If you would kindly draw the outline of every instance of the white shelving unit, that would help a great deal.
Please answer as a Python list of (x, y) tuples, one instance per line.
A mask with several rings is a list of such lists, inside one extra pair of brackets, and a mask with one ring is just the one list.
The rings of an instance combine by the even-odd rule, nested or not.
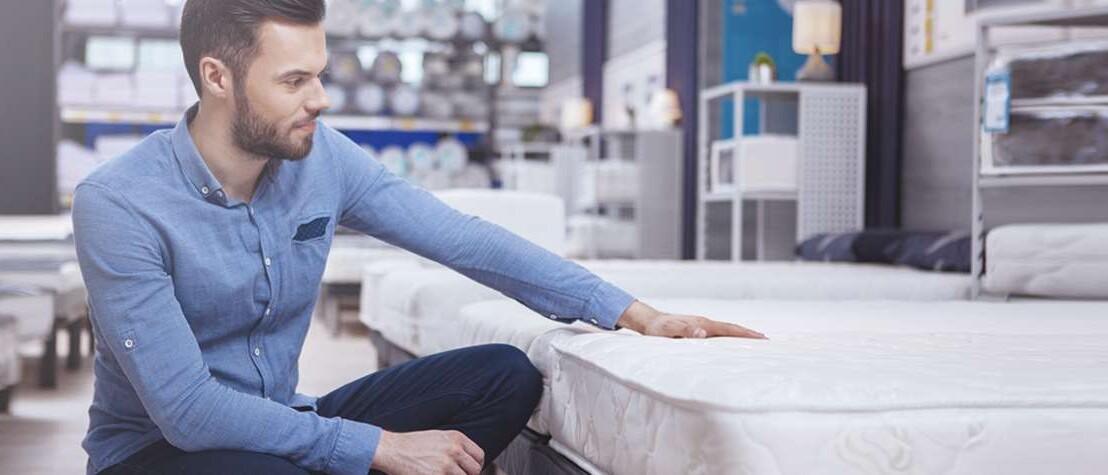
[[(587, 258), (681, 259), (682, 136), (678, 130), (631, 130), (590, 127), (571, 133), (565, 142), (585, 147), (584, 161), (564, 160), (561, 165), (574, 167), (573, 201), (567, 204), (569, 218), (605, 220), (627, 230), (629, 234), (617, 236), (634, 242), (632, 246), (601, 246), (601, 233), (594, 227), (589, 227), (585, 237)], [(604, 173), (618, 181), (633, 181), (633, 186), (626, 187), (606, 180)], [(617, 234), (614, 228), (605, 231), (603, 240)], [(614, 170), (602, 171), (603, 166), (615, 166)], [(615, 247), (628, 249), (613, 253)]]
[[(819, 233), (856, 231), (864, 226), (864, 214), (866, 91), (862, 85), (823, 83), (789, 83), (755, 84), (737, 82), (706, 89), (700, 95), (698, 151), (698, 172), (697, 259), (708, 259), (708, 206), (714, 203), (730, 203), (730, 258), (737, 261), (743, 258), (743, 202), (754, 201), (758, 204), (757, 255), (764, 258), (768, 240), (782, 238), (768, 236), (765, 215), (766, 202), (782, 201), (796, 203), (796, 234), (788, 237), (790, 246), (803, 239)], [(764, 133), (795, 136), (798, 143), (798, 167), (795, 185), (769, 187), (747, 181), (738, 175), (732, 191), (714, 190), (710, 184), (712, 144), (716, 135), (724, 135), (722, 127), (713, 120), (713, 107), (730, 100), (734, 108), (730, 136), (737, 140), (744, 136), (744, 102), (748, 99), (760, 100), (760, 130)], [(736, 156), (734, 169), (737, 176), (742, 156)]]
[[(322, 118), (326, 123), (337, 129), (348, 130), (371, 130), (430, 131), (456, 133), (486, 133), (489, 128), (488, 122), (467, 120), (446, 120), (394, 117), (323, 114)], [(179, 110), (169, 110), (90, 107), (62, 107), (60, 111), (61, 122), (68, 124), (82, 124), (97, 123), (116, 124), (175, 125), (179, 120), (185, 111)]]
[[(996, 51), (992, 32), (994, 28), (1027, 27), (1057, 27), (1075, 31), (1083, 29), (1103, 29), (1108, 23), (1108, 5), (1044, 13), (1025, 14), (981, 20), (976, 29), (975, 122), (975, 140), (973, 170), (971, 271), (973, 278), (973, 297), (983, 296), (982, 281), (985, 270), (986, 207), (983, 195), (985, 190), (1004, 188), (1037, 188), (1108, 187), (1108, 172), (1101, 166), (1076, 166), (1024, 167), (991, 167), (992, 136), (983, 129), (983, 99), (985, 75)], [(1018, 99), (1010, 101), (1010, 112), (1032, 111), (1040, 108), (1073, 106), (1108, 107), (1108, 96), (1092, 96), (1088, 97), (1066, 98)], [(1051, 220), (1049, 215), (1042, 219)]]

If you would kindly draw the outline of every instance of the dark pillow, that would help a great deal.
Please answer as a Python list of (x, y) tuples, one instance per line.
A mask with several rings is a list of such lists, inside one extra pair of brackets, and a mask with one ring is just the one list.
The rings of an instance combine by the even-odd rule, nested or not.
[(945, 272), (959, 272), (966, 273), (970, 272), (971, 254), (971, 242), (969, 232), (951, 232), (949, 233), (910, 233), (904, 236), (901, 246), (900, 253), (895, 263), (920, 269)]
[(856, 262), (854, 247), (858, 233), (846, 233), (844, 234), (821, 234), (808, 239), (797, 246), (797, 254), (800, 259), (810, 261), (839, 262)]
[(854, 245), (854, 252), (857, 257), (857, 262), (866, 263), (875, 263), (894, 264), (903, 253), (902, 249), (904, 238), (907, 233), (902, 231), (877, 229), (875, 230), (867, 230), (859, 233)]

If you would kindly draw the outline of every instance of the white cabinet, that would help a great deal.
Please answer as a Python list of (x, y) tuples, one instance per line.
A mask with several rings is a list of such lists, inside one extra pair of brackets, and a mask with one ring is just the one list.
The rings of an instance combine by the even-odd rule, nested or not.
[[(756, 208), (754, 257), (759, 260), (790, 258), (797, 242), (817, 234), (860, 230), (864, 224), (864, 205), (866, 126), (866, 89), (863, 85), (830, 83), (780, 83), (761, 85), (738, 82), (703, 90), (700, 99), (698, 163), (697, 259), (718, 258), (721, 252), (710, 251), (709, 234), (715, 235), (709, 221), (715, 222), (713, 207), (730, 205), (725, 227), (727, 236), (726, 254), (732, 260), (743, 260), (745, 233), (744, 203), (754, 202)], [(747, 99), (757, 99), (759, 106), (759, 136), (743, 136), (745, 112), (742, 107), (734, 107), (728, 134), (723, 134), (721, 104), (744, 104)], [(770, 222), (767, 218), (768, 210), (782, 204), (794, 207), (794, 223)]]

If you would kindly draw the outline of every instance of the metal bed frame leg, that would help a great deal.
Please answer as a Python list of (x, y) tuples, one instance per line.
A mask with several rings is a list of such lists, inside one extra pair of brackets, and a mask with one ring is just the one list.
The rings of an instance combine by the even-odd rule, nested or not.
[(66, 329), (69, 339), (66, 366), (67, 370), (73, 371), (79, 369), (82, 363), (81, 340), (83, 333), (83, 329), (85, 325), (83, 318), (77, 318), (67, 323)]
[(39, 387), (46, 389), (52, 389), (57, 388), (57, 360), (58, 356), (57, 347), (57, 334), (58, 330), (57, 321), (55, 321), (54, 325), (44, 343), (44, 350), (40, 361), (39, 376)]
[(87, 353), (90, 357), (95, 355), (95, 336), (94, 329), (91, 322), (91, 319), (86, 310), (86, 314), (83, 320), (84, 324), (87, 328), (88, 333), (89, 337), (87, 344)]
[(11, 403), (15, 389), (15, 385), (0, 389), (0, 414), (10, 414), (10, 409)]

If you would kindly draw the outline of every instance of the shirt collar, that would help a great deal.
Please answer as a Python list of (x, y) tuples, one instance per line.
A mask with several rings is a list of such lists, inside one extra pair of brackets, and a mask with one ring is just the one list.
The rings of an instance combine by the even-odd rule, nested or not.
[(179, 166), (194, 188), (206, 199), (216, 199), (222, 201), (226, 200), (222, 187), (203, 160), (190, 134), (189, 124), (198, 112), (198, 102), (187, 110), (172, 132), (172, 140), (174, 152)]
[[(221, 184), (211, 171), (203, 160), (190, 134), (189, 125), (195, 117), (200, 103), (196, 103), (187, 110), (172, 132), (172, 143), (176, 159), (181, 169), (191, 184), (202, 197), (208, 200), (214, 200), (226, 206), (231, 203), (226, 195)], [(278, 159), (270, 159), (263, 173), (263, 177), (274, 182), (282, 161)]]

